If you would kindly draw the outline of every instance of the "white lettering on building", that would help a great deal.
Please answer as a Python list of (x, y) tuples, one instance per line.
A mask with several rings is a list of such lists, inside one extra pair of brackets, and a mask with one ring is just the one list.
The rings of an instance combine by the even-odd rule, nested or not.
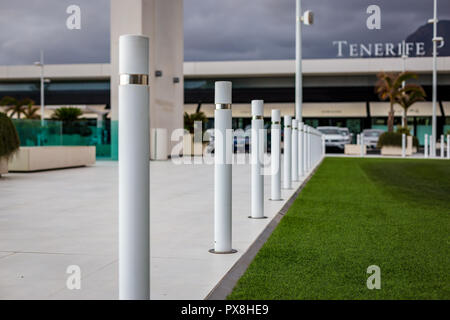
[[(338, 40), (332, 42), (332, 46), (336, 46), (337, 50), (336, 58), (337, 57), (401, 57), (403, 52), (402, 43), (395, 44), (390, 42), (386, 43), (369, 43), (365, 44), (361, 43), (350, 43), (345, 40)], [(409, 56), (414, 53), (417, 56), (425, 56), (425, 42), (405, 42), (405, 54)]]

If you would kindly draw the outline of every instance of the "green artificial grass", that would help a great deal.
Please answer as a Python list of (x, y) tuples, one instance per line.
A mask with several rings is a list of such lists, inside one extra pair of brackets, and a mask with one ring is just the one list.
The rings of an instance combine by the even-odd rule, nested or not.
[[(227, 299), (450, 299), (450, 278), (449, 274), (450, 256), (450, 161), (441, 160), (326, 158), (257, 255), (230, 295)], [(378, 265), (381, 270), (381, 289), (369, 290), (366, 285), (369, 265)]]

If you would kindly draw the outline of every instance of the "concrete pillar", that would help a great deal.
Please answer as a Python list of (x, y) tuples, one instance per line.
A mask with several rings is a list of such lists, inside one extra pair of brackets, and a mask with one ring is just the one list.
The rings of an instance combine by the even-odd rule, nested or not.
[[(118, 99), (118, 92), (119, 76), (118, 61), (119, 36), (125, 34), (141, 34), (149, 37), (150, 41), (149, 66), (150, 95), (149, 107), (150, 111), (150, 128), (167, 128), (169, 140), (174, 129), (183, 128), (183, 109), (184, 105), (183, 72), (184, 48), (183, 37), (183, 0), (126, 0), (110, 0), (110, 6), (111, 80), (111, 159), (118, 159)], [(169, 142), (169, 150), (177, 142)], [(155, 71), (162, 71), (161, 76), (156, 76)]]

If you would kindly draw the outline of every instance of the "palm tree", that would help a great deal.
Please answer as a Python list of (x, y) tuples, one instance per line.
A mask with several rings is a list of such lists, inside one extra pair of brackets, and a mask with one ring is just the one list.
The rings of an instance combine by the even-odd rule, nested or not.
[(52, 119), (61, 121), (66, 124), (70, 124), (78, 119), (83, 113), (79, 108), (69, 107), (63, 107), (56, 109), (53, 115), (52, 114)]
[(393, 132), (394, 126), (394, 105), (399, 102), (399, 98), (402, 93), (402, 82), (412, 78), (416, 79), (417, 75), (413, 73), (409, 72), (397, 73), (390, 73), (382, 72), (377, 75), (378, 79), (375, 87), (375, 91), (379, 96), (380, 100), (389, 100), (390, 104), (390, 109), (388, 115), (388, 132)]
[(186, 111), (184, 114), (184, 128), (191, 133), (194, 133), (194, 122), (196, 121), (200, 121), (202, 122), (202, 126), (203, 128), (203, 124), (207, 122), (208, 120), (204, 112), (200, 111), (202, 102), (200, 101), (197, 106), (196, 111), (195, 113), (189, 115)]
[(15, 98), (8, 96), (4, 96), (0, 101), (0, 106), (7, 106), (6, 113), (10, 112), (9, 113), (9, 117), (13, 117), (15, 114), (20, 120), (21, 114), (23, 114), (25, 110), (25, 106), (31, 106), (35, 103), (32, 99), (26, 98), (19, 100)]
[(407, 112), (408, 108), (414, 104), (416, 102), (425, 100), (426, 93), (422, 87), (422, 86), (414, 84), (408, 84), (403, 88), (401, 89), (401, 93), (398, 98), (398, 103), (404, 110), (404, 117), (403, 122), (407, 128)]
[(34, 120), (36, 119), (40, 119), (40, 115), (37, 114), (37, 112), (39, 109), (39, 108), (32, 105), (28, 105), (26, 109), (24, 109), (23, 113), (25, 117), (25, 119), (30, 119)]

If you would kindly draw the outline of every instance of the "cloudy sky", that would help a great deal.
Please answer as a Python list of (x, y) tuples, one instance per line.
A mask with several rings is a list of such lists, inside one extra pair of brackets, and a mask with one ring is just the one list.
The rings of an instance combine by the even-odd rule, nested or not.
[[(96, 63), (109, 62), (109, 0), (0, 0), (0, 65), (30, 64), (38, 60), (40, 48), (45, 49), (45, 63)], [(295, 0), (184, 0), (185, 61), (223, 60), (276, 59), (292, 59), (295, 55)], [(331, 58), (337, 56), (337, 47), (332, 41), (343, 40), (353, 43), (398, 42), (410, 35), (432, 17), (432, 0), (303, 0), (303, 10), (313, 10), (315, 14), (315, 22), (313, 26), (303, 26), (303, 53), (305, 58)], [(67, 14), (65, 8), (74, 3), (81, 7), (81, 30), (67, 30), (66, 25)], [(381, 13), (381, 30), (370, 30), (366, 27), (367, 7), (372, 4), (380, 5)], [(450, 20), (450, 1), (439, 1), (439, 19)]]

